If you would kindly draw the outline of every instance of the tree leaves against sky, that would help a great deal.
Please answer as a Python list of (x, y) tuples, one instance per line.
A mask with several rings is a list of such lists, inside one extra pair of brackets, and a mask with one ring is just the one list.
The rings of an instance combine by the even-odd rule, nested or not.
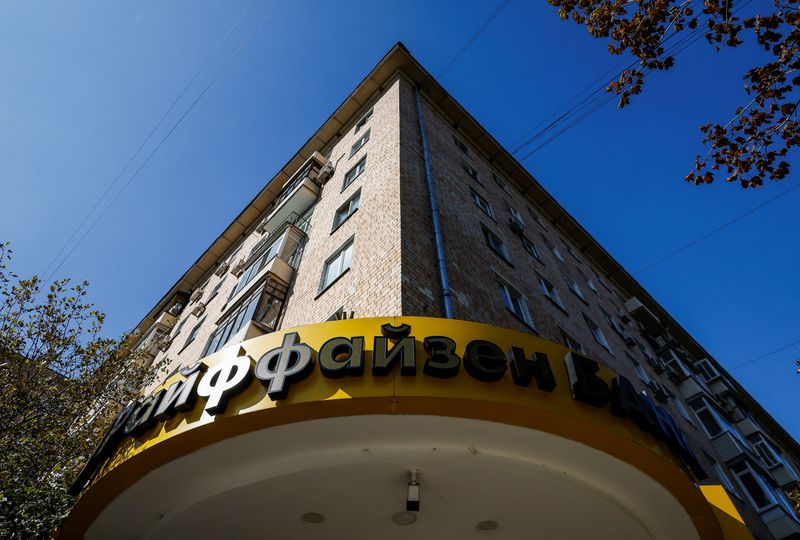
[(141, 387), (154, 375), (153, 368), (143, 359), (127, 354), (124, 339), (117, 340), (101, 337), (104, 316), (86, 301), (87, 282), (72, 285), (68, 279), (55, 281), (45, 290), (40, 278), (20, 279), (6, 268), (11, 255), (8, 246), (0, 243), (0, 403), (0, 538), (47, 538), (67, 514), (75, 500), (66, 493), (68, 487), (93, 451), (121, 405), (135, 397)]
[(723, 173), (727, 182), (739, 182), (742, 187), (758, 187), (766, 180), (782, 180), (790, 173), (790, 165), (786, 158), (789, 151), (800, 143), (800, 126), (797, 121), (797, 109), (800, 102), (800, 15), (797, 0), (774, 0), (763, 13), (742, 19), (737, 17), (737, 10), (752, 0), (743, 0), (742, 6), (729, 0), (666, 0), (547, 0), (559, 9), (559, 16), (585, 26), (593, 37), (609, 39), (608, 48), (611, 53), (619, 55), (627, 51), (638, 60), (638, 65), (623, 70), (618, 79), (610, 82), (606, 90), (619, 95), (619, 107), (630, 104), (631, 98), (642, 91), (646, 75), (653, 70), (668, 70), (674, 66), (673, 51), (667, 45), (670, 38), (682, 33), (703, 32), (707, 41), (717, 50), (723, 47), (738, 47), (744, 42), (742, 37), (748, 34), (768, 53), (770, 60), (762, 65), (753, 67), (744, 73), (746, 102), (735, 110), (731, 119), (723, 124), (712, 122), (700, 127), (704, 137), (702, 142), (710, 148), (705, 155), (696, 157), (694, 168), (684, 179), (697, 185), (710, 183)]

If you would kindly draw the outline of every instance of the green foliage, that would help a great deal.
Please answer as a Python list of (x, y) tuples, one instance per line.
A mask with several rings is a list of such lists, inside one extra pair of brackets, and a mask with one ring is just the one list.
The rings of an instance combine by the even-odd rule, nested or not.
[(46, 290), (40, 278), (22, 279), (7, 270), (12, 250), (0, 242), (0, 431), (0, 538), (48, 538), (66, 515), (74, 502), (66, 490), (92, 452), (121, 405), (133, 398), (153, 372), (147, 361), (125, 353), (125, 339), (106, 339), (100, 335), (104, 316), (86, 301), (87, 282), (72, 285), (69, 279), (54, 281)]
[[(606, 90), (619, 95), (619, 107), (629, 105), (632, 96), (642, 91), (646, 75), (652, 71), (672, 69), (675, 54), (702, 33), (715, 50), (725, 47), (737, 47), (743, 43), (742, 34), (749, 32), (770, 58), (763, 65), (752, 67), (744, 73), (746, 104), (736, 109), (732, 118), (725, 125), (713, 122), (701, 126), (704, 144), (710, 147), (704, 157), (696, 156), (694, 169), (684, 178), (695, 185), (713, 182), (718, 171), (724, 171), (726, 182), (737, 182), (743, 187), (759, 187), (765, 179), (782, 180), (788, 176), (791, 167), (785, 159), (791, 148), (800, 145), (800, 124), (797, 120), (797, 110), (800, 100), (800, 25), (799, 0), (775, 0), (770, 4), (757, 6), (759, 14), (742, 19), (736, 16), (751, 0), (736, 4), (730, 0), (704, 0), (699, 6), (696, 0), (548, 0), (558, 11), (559, 17), (585, 26), (592, 36), (609, 40), (608, 51), (613, 54), (631, 53), (638, 62), (621, 73), (618, 79), (610, 82)], [(681, 99), (691, 99), (691, 87), (687, 89)]]

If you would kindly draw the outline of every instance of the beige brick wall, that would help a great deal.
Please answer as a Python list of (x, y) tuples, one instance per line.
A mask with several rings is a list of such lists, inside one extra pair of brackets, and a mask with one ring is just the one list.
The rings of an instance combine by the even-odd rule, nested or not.
[[(343, 135), (326, 154), (337, 164), (335, 172), (323, 187), (320, 198), (315, 208), (308, 240), (286, 308), (282, 324), (285, 328), (322, 321), (341, 306), (358, 318), (401, 314), (400, 279), (400, 187), (399, 84), (396, 79), (374, 102), (363, 107), (343, 129)], [(350, 270), (320, 294), (319, 287), (325, 261), (351, 236), (354, 240)], [(331, 232), (335, 211), (360, 188), (360, 208), (332, 234)], [(342, 192), (345, 174), (366, 154), (366, 169)], [(351, 146), (368, 128), (370, 132), (369, 141), (353, 156), (349, 158)], [(354, 124), (371, 106), (374, 112), (367, 125), (354, 134)]]

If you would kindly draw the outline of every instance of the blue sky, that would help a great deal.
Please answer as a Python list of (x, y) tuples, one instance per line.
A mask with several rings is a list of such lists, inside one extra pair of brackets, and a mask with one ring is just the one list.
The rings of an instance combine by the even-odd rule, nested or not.
[[(132, 327), (288, 158), (305, 141), (395, 42), (401, 39), (428, 70), (437, 74), (500, 3), (485, 1), (322, 2), (257, 0), (220, 49), (216, 46), (251, 0), (222, 2), (5, 2), (0, 9), (0, 177), (3, 206), (0, 215), (0, 240), (15, 244), (15, 270), (23, 276), (42, 273), (79, 222), (186, 84), (210, 56), (208, 66), (134, 165), (132, 171), (267, 13), (271, 13), (255, 35), (59, 271), (58, 275), (90, 280), (92, 298), (107, 315), (107, 331), (114, 335)], [(716, 53), (701, 40), (678, 56), (675, 70), (650, 76), (643, 95), (623, 111), (607, 106), (522, 163), (631, 273), (791, 186), (796, 175), (753, 192), (721, 182), (699, 188), (682, 182), (701, 146), (698, 126), (707, 121), (726, 121), (743, 98), (742, 73), (762, 54), (752, 48)], [(731, 368), (800, 339), (797, 215), (800, 190), (796, 190), (702, 243), (635, 277), (724, 365)], [(562, 22), (546, 1), (513, 0), (447, 73), (442, 85), (507, 148), (620, 59), (606, 53), (605, 44), (571, 23)], [(800, 420), (794, 412), (799, 378), (793, 371), (799, 345), (731, 372), (798, 439)]]

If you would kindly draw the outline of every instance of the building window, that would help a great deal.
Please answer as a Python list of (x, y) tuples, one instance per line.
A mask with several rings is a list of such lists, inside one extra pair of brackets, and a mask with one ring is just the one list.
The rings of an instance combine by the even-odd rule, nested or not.
[(536, 223), (544, 229), (544, 225), (538, 213), (529, 207), (528, 206), (528, 210), (531, 217), (535, 223)]
[(342, 190), (343, 191), (350, 185), (351, 185), (356, 178), (361, 175), (365, 168), (366, 162), (366, 155), (362, 159), (345, 174)]
[(511, 193), (507, 185), (496, 173), (492, 172), (492, 176), (495, 182), (505, 194), (511, 195)]
[(699, 420), (709, 438), (713, 438), (725, 431), (725, 427), (726, 423), (722, 420), (713, 408), (708, 402), (705, 397), (700, 397), (688, 403)]
[(537, 259), (541, 262), (541, 258), (537, 248), (534, 243), (525, 236), (521, 236), (521, 240), (524, 247), (526, 251)]
[(556, 288), (547, 280), (541, 275), (537, 274), (537, 279), (544, 295), (546, 297), (558, 306), (561, 310), (566, 310), (562, 300), (559, 295)]
[(335, 231), (341, 225), (359, 208), (361, 188), (341, 206), (337, 210), (334, 217), (332, 230), (331, 232)]
[(507, 262), (510, 263), (509, 257), (505, 243), (501, 238), (481, 223), (481, 228), (487, 245), (490, 249)]
[(531, 328), (535, 328), (529, 312), (526, 300), (519, 290), (503, 280), (498, 281), (500, 289), (501, 297), (506, 308), (514, 314), (518, 318)]
[(326, 261), (324, 265), (321, 281), (319, 289), (322, 291), (326, 289), (338, 278), (350, 268), (353, 244), (353, 239), (352, 237), (330, 257)]
[(208, 299), (207, 303), (209, 302), (218, 295), (219, 291), (225, 280), (225, 277), (218, 282), (212, 290), (211, 294)]
[(771, 469), (781, 464), (783, 461), (775, 451), (767, 439), (760, 433), (754, 433), (750, 439), (752, 445), (766, 466)]
[(585, 314), (582, 314), (595, 340), (608, 351), (611, 352), (610, 344), (607, 341), (601, 328)]
[(512, 219), (516, 220), (520, 225), (524, 226), (525, 224), (524, 220), (521, 213), (515, 208), (514, 208), (509, 205), (506, 206), (508, 210), (511, 215)]
[(225, 318), (211, 335), (201, 356), (204, 357), (221, 349), (243, 328), (251, 321), (266, 325), (271, 331), (275, 328), (282, 303), (279, 299), (272, 295), (265, 294), (263, 287), (243, 301), (238, 308)]
[(462, 162), (462, 167), (465, 172), (474, 180), (478, 183), (482, 185), (479, 175), (476, 169), (470, 165), (465, 162)]
[(729, 467), (736, 477), (740, 485), (758, 511), (760, 511), (776, 503), (775, 497), (762, 478), (753, 469), (750, 464), (745, 461), (741, 461), (732, 465)]
[(368, 112), (357, 122), (354, 132), (356, 133), (368, 123), (373, 113), (373, 109), (371, 107)]
[(567, 250), (567, 251), (577, 262), (582, 263), (582, 262), (578, 255), (570, 244), (564, 240), (564, 244)]
[(633, 366), (640, 380), (647, 385), (651, 384), (650, 383), (650, 379), (645, 368), (635, 359), (633, 357), (626, 353), (626, 356)]
[(495, 218), (492, 210), (487, 201), (477, 193), (477, 192), (470, 188), (470, 194), (473, 201), (487, 216), (494, 220)]
[(546, 245), (551, 252), (559, 261), (564, 262), (564, 259), (558, 247), (547, 239), (547, 238), (543, 236), (544, 241)]
[(198, 334), (199, 330), (205, 321), (205, 317), (197, 323), (192, 329), (189, 334), (186, 341), (180, 351), (182, 351), (190, 344), (194, 341)]
[(719, 377), (720, 374), (714, 365), (706, 358), (703, 358), (693, 363), (696, 370), (703, 378), (707, 383)]
[(563, 342), (567, 347), (577, 352), (583, 353), (584, 351), (582, 344), (565, 331), (563, 328), (559, 327), (559, 331)]
[(586, 280), (587, 285), (594, 293), (599, 295), (599, 292), (593, 280), (592, 279), (587, 277)]
[(563, 275), (566, 281), (570, 290), (582, 300), (586, 301), (585, 297), (582, 291), (578, 282), (568, 275)]
[(182, 320), (177, 324), (175, 332), (173, 334), (173, 338), (178, 336), (182, 330), (183, 326), (184, 326), (188, 319), (188, 317)]
[(349, 157), (353, 156), (369, 141), (370, 135), (371, 130), (368, 130), (352, 145)]
[(469, 156), (469, 149), (466, 144), (461, 141), (454, 133), (453, 135), (453, 139), (454, 143), (459, 150), (461, 150), (465, 155)]

